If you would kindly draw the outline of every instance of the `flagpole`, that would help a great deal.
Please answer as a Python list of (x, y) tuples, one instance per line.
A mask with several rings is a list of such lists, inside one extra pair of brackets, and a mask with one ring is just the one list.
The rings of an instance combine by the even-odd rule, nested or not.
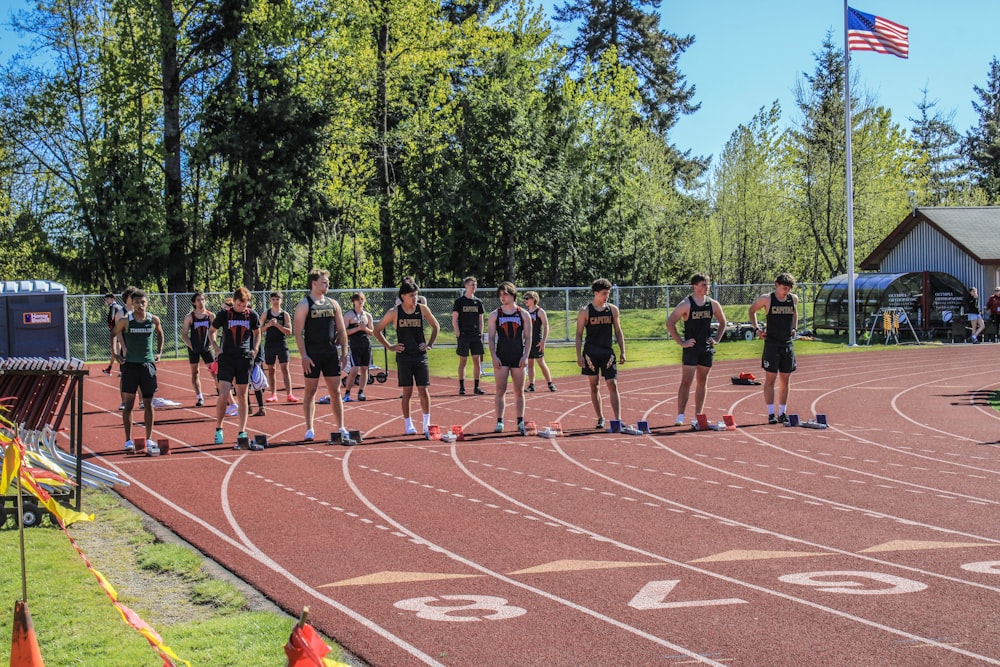
[(848, 0), (844, 0), (844, 45), (845, 67), (845, 136), (846, 158), (846, 208), (847, 230), (847, 247), (848, 255), (847, 262), (848, 284), (849, 318), (848, 330), (849, 334), (848, 346), (856, 346), (856, 326), (854, 236), (853, 205), (852, 144), (852, 125), (850, 83), (848, 29)]

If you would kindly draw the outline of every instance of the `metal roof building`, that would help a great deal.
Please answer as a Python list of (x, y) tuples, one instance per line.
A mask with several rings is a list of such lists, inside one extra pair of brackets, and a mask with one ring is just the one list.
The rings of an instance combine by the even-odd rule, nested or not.
[(901, 273), (917, 271), (944, 272), (956, 277), (967, 287), (976, 286), (981, 295), (989, 294), (1000, 282), (1000, 206), (984, 207), (938, 207), (916, 208), (860, 264), (860, 269), (888, 273)]

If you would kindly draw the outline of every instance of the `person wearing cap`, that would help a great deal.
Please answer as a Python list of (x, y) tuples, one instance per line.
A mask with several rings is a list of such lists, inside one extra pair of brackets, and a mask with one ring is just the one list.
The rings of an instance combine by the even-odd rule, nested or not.
[[(440, 331), (440, 324), (426, 303), (421, 303), (416, 282), (410, 277), (404, 277), (399, 289), (399, 304), (388, 310), (373, 330), (374, 336), (385, 349), (396, 353), (398, 384), (402, 390), (401, 407), (406, 436), (418, 433), (411, 419), (410, 401), (415, 385), (423, 414), (422, 424), (424, 437), (430, 439), (430, 413), (431, 403), (429, 391), (430, 377), (427, 350), (431, 349)], [(394, 327), (397, 340), (395, 344), (390, 343), (384, 333), (389, 324)], [(431, 331), (429, 339), (425, 339), (425, 325), (430, 325)]]

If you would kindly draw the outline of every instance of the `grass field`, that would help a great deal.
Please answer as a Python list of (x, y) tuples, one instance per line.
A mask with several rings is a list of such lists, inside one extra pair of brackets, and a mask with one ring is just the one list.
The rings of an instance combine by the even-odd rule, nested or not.
[[(144, 525), (139, 515), (120, 504), (116, 494), (93, 491), (87, 493), (86, 510), (95, 514), (95, 522), (74, 524), (69, 530), (96, 570), (100, 571), (118, 592), (119, 600), (148, 622), (179, 657), (194, 666), (285, 665), (284, 647), (295, 621), (283, 613), (267, 609), (255, 594), (210, 573), (201, 556), (187, 546), (160, 541)], [(131, 667), (163, 664), (145, 638), (124, 623), (62, 531), (46, 525), (24, 530), (29, 607), (43, 659), (47, 665), (81, 665), (93, 667)], [(0, 627), (6, 629), (0, 644), (0, 664), (8, 664), (14, 600), (22, 597), (19, 536), (11, 518), (0, 532), (0, 595), (5, 603), (0, 610)]]

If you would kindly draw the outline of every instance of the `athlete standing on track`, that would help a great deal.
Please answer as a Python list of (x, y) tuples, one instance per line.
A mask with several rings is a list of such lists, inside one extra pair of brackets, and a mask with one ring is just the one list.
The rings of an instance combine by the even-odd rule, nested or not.
[[(797, 367), (793, 344), (798, 322), (798, 296), (790, 292), (796, 282), (790, 273), (781, 273), (775, 278), (775, 291), (761, 296), (749, 307), (749, 321), (757, 332), (757, 336), (765, 340), (762, 358), (762, 367), (765, 372), (763, 394), (767, 407), (769, 424), (787, 423), (787, 405), (790, 377)], [(766, 331), (759, 326), (757, 317), (760, 310), (766, 310)], [(777, 393), (778, 413), (775, 412), (775, 399)]]
[(373, 333), (374, 327), (373, 315), (365, 309), (366, 296), (359, 292), (352, 295), (352, 308), (344, 314), (345, 325), (348, 337), (352, 366), (347, 378), (343, 401), (348, 403), (352, 400), (350, 396), (354, 382), (358, 378), (359, 386), (357, 397), (358, 401), (366, 401), (365, 389), (369, 379), (368, 368), (371, 362), (371, 342), (369, 336)]
[[(406, 435), (417, 434), (410, 415), (410, 399), (416, 385), (423, 413), (422, 422), (424, 437), (429, 439), (430, 413), (431, 402), (429, 392), (430, 377), (427, 350), (431, 349), (440, 331), (440, 324), (426, 304), (418, 302), (418, 286), (412, 278), (405, 277), (398, 291), (401, 304), (388, 310), (374, 329), (374, 336), (387, 350), (395, 352), (399, 385), (402, 389), (401, 408)], [(390, 344), (383, 331), (391, 324), (396, 330), (397, 344)], [(424, 329), (425, 322), (431, 326), (430, 340), (425, 340)]]
[(459, 381), (459, 395), (465, 395), (465, 372), (467, 359), (471, 354), (473, 361), (474, 395), (486, 394), (480, 387), (480, 380), (484, 350), (482, 338), (483, 322), (485, 310), (483, 302), (476, 296), (477, 278), (470, 276), (463, 279), (464, 294), (454, 301), (452, 316), (452, 326), (457, 338), (456, 352), (459, 357), (458, 371)]
[(200, 290), (192, 295), (192, 310), (185, 318), (181, 331), (181, 337), (188, 350), (188, 357), (191, 368), (191, 376), (192, 386), (196, 394), (196, 407), (202, 407), (204, 403), (200, 374), (200, 362), (210, 365), (216, 358), (209, 340), (209, 332), (215, 315), (205, 308), (206, 298)]
[(110, 339), (109, 347), (110, 351), (109, 362), (106, 368), (102, 369), (103, 375), (111, 376), (113, 365), (119, 356), (118, 351), (118, 337), (113, 333), (118, 317), (124, 314), (124, 308), (117, 302), (115, 294), (111, 292), (107, 292), (104, 297), (107, 310), (106, 321), (109, 327)]
[(970, 287), (964, 301), (964, 311), (971, 328), (971, 333), (972, 343), (976, 344), (980, 343), (978, 336), (983, 330), (985, 326), (980, 310), (980, 305), (978, 291), (976, 287)]
[(126, 441), (124, 447), (126, 453), (134, 453), (135, 447), (132, 438), (132, 412), (137, 391), (141, 392), (144, 405), (144, 429), (147, 442), (151, 440), (154, 423), (153, 397), (157, 389), (156, 366), (163, 349), (164, 335), (159, 318), (147, 312), (147, 295), (142, 290), (135, 290), (131, 295), (132, 312), (116, 321), (112, 335), (119, 338), (119, 359), (121, 363), (121, 392), (125, 402), (122, 417)]
[(524, 375), (532, 337), (532, 328), (531, 319), (527, 311), (516, 304), (517, 289), (513, 284), (505, 281), (498, 288), (497, 292), (501, 305), (489, 315), (488, 331), (490, 351), (494, 366), (496, 387), (495, 404), (497, 422), (494, 432), (501, 433), (504, 428), (505, 396), (509, 378), (513, 384), (517, 417), (517, 427), (522, 437), (526, 432), (524, 417)]
[(261, 317), (261, 330), (264, 337), (264, 365), (271, 393), (266, 402), (277, 402), (276, 377), (275, 366), (279, 366), (285, 386), (286, 401), (290, 403), (298, 402), (298, 398), (293, 393), (289, 363), (290, 359), (290, 352), (287, 343), (287, 336), (292, 334), (292, 316), (282, 308), (283, 295), (278, 289), (270, 293), (269, 298), (270, 304)]
[[(303, 401), (306, 426), (304, 440), (311, 441), (315, 438), (314, 426), (316, 395), (321, 374), (332, 399), (339, 397), (340, 373), (346, 368), (349, 353), (347, 336), (341, 306), (334, 298), (326, 296), (329, 289), (329, 271), (314, 269), (307, 276), (307, 288), (309, 292), (296, 306), (294, 314), (294, 328), (296, 340), (301, 356), (305, 385)], [(349, 439), (349, 432), (344, 423), (344, 409), (342, 401), (331, 399), (330, 403), (335, 423), (344, 439)], [(341, 353), (338, 359), (338, 347)]]
[(544, 352), (549, 330), (549, 325), (546, 311), (539, 306), (539, 294), (534, 291), (528, 291), (524, 297), (525, 306), (532, 320), (532, 342), (528, 359), (526, 392), (535, 392), (534, 382), (536, 361), (547, 383), (549, 390), (553, 392), (557, 390), (552, 380), (551, 373), (544, 358)]
[[(238, 433), (236, 449), (240, 448), (239, 439), (247, 437), (246, 424), (249, 411), (248, 392), (249, 378), (254, 359), (259, 351), (260, 339), (260, 327), (258, 315), (249, 307), (251, 294), (244, 286), (233, 291), (232, 307), (222, 309), (213, 320), (209, 333), (209, 340), (217, 356), (220, 397), (216, 404), (216, 426), (214, 442), (221, 445), (224, 441), (223, 422), (226, 412), (226, 402), (222, 397), (231, 395), (235, 384), (238, 412)], [(221, 348), (218, 344), (217, 333), (222, 332), (223, 340)]]
[[(621, 404), (617, 380), (617, 362), (626, 363), (625, 339), (621, 327), (618, 307), (608, 303), (612, 283), (606, 279), (600, 277), (592, 284), (593, 300), (578, 312), (576, 336), (577, 361), (582, 370), (582, 374), (588, 377), (592, 403), (598, 418), (596, 429), (605, 429), (605, 422), (599, 384), (599, 377), (603, 374), (608, 390), (615, 419), (621, 421)], [(613, 337), (617, 339), (621, 358), (616, 359), (613, 348)]]
[[(691, 276), (692, 294), (682, 300), (668, 316), (666, 326), (670, 336), (682, 347), (682, 376), (677, 395), (677, 415), (674, 425), (679, 426), (685, 423), (685, 411), (692, 382), (695, 382), (696, 414), (703, 414), (707, 395), (707, 381), (713, 362), (715, 346), (723, 337), (726, 325), (726, 319), (720, 303), (708, 296), (710, 284), (708, 276), (698, 273)], [(713, 317), (718, 320), (718, 334), (712, 337), (711, 324)], [(684, 320), (684, 337), (677, 332), (677, 323)]]

